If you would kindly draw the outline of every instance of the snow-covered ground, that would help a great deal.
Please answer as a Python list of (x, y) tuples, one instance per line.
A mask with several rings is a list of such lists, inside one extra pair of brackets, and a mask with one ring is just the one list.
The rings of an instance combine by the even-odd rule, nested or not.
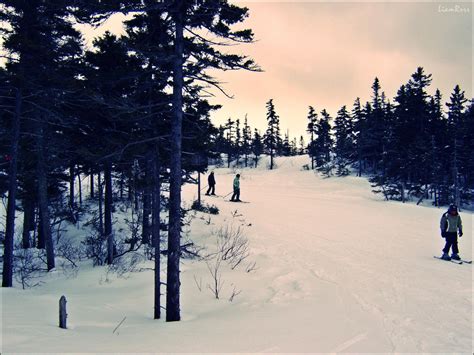
[[(364, 352), (429, 352), (472, 353), (473, 344), (472, 307), (472, 265), (459, 265), (434, 259), (432, 255), (439, 255), (443, 245), (438, 226), (442, 209), (383, 201), (372, 192), (366, 179), (352, 177), (324, 179), (312, 172), (301, 170), (308, 157), (277, 158), (277, 170), (267, 171), (264, 160), (258, 169), (241, 169), (241, 199), (250, 203), (230, 203), (219, 197), (203, 197), (205, 203), (214, 204), (221, 210), (218, 216), (197, 213), (188, 232), (191, 239), (211, 252), (214, 246), (215, 231), (224, 226), (241, 227), (250, 242), (251, 256), (233, 271), (226, 264), (221, 267), (223, 285), (220, 299), (216, 300), (208, 288), (211, 278), (205, 261), (184, 260), (182, 267), (182, 321), (173, 323), (153, 320), (153, 272), (149, 270), (130, 274), (126, 279), (107, 274), (106, 268), (82, 265), (75, 277), (67, 277), (58, 271), (46, 277), (43, 285), (29, 289), (2, 289), (2, 352), (195, 352), (199, 353), (280, 352)], [(472, 259), (473, 214), (461, 213), (466, 230), (460, 241), (461, 257)], [(217, 193), (222, 196), (230, 192), (235, 169), (216, 169)], [(62, 330), (57, 327), (58, 298), (64, 294), (68, 298), (69, 330)], [(188, 206), (196, 195), (197, 185), (186, 185), (183, 193)], [(257, 268), (249, 273), (245, 269), (255, 261)], [(125, 316), (125, 321), (114, 334), (114, 329)], [(240, 293), (230, 300), (233, 290)], [(143, 268), (150, 268), (153, 264), (143, 263)]]

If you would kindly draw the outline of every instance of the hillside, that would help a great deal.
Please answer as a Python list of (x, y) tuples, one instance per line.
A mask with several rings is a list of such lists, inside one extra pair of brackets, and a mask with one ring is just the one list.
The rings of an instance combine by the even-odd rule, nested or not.
[[(231, 203), (220, 197), (202, 197), (205, 203), (216, 205), (221, 212), (215, 217), (197, 212), (185, 229), (186, 237), (203, 248), (202, 253), (211, 253), (215, 248), (215, 233), (221, 228), (240, 228), (249, 241), (250, 256), (232, 271), (227, 263), (221, 266), (223, 287), (218, 301), (207, 287), (212, 281), (205, 261), (184, 260), (182, 268), (182, 322), (168, 323), (152, 320), (153, 279), (152, 262), (141, 263), (142, 270), (119, 277), (102, 267), (93, 268), (88, 262), (81, 264), (76, 275), (66, 275), (58, 270), (47, 276), (42, 285), (29, 289), (2, 289), (2, 352), (245, 352), (439, 352), (472, 353), (472, 265), (459, 265), (434, 259), (432, 255), (439, 255), (443, 246), (438, 225), (442, 209), (385, 201), (373, 194), (366, 179), (353, 177), (324, 179), (301, 167), (309, 162), (306, 156), (277, 159), (277, 169), (269, 172), (263, 159), (258, 169), (241, 169), (241, 199), (249, 203)], [(461, 257), (472, 259), (472, 213), (461, 213), (466, 233), (460, 241)], [(230, 193), (235, 169), (215, 169), (218, 196)], [(62, 294), (67, 296), (70, 330), (57, 329), (57, 301)], [(197, 185), (184, 185), (184, 197), (188, 207), (197, 195)], [(114, 329), (125, 316), (125, 321), (114, 334)]]

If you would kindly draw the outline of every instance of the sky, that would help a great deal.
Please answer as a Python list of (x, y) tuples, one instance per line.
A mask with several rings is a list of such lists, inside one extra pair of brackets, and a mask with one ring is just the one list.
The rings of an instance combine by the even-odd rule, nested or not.
[(251, 124), (261, 129), (265, 129), (265, 103), (272, 97), (283, 130), (289, 129), (291, 137), (305, 134), (308, 106), (313, 105), (319, 113), (324, 107), (334, 117), (343, 104), (351, 108), (356, 96), (364, 102), (370, 99), (373, 78), (378, 77), (388, 98), (393, 99), (399, 87), (408, 81), (419, 65), (433, 76), (430, 94), (438, 87), (447, 101), (455, 85), (459, 84), (468, 98), (472, 98), (472, 3), (460, 3), (407, 2), (401, 3), (377, 2), (285, 2), (271, 3), (261, 2), (238, 2), (250, 8), (250, 16), (245, 25), (254, 30), (256, 43), (239, 47), (239, 52), (250, 55), (264, 69), (264, 73), (237, 72), (217, 74), (219, 78), (227, 83), (224, 88), (235, 97), (231, 100), (220, 95), (214, 100), (223, 104), (223, 109), (213, 115), (215, 122), (223, 122), (230, 117), (243, 119), (246, 113)]
[[(224, 123), (228, 118), (243, 120), (247, 113), (250, 125), (264, 131), (266, 126), (266, 101), (273, 99), (283, 132), (289, 131), (291, 137), (305, 135), (308, 106), (313, 105), (319, 113), (324, 108), (334, 117), (341, 106), (346, 105), (350, 109), (357, 96), (364, 102), (370, 100), (371, 86), (375, 77), (379, 78), (383, 90), (388, 98), (393, 99), (399, 87), (408, 81), (419, 65), (434, 76), (429, 93), (439, 88), (446, 102), (457, 83), (468, 97), (472, 99), (472, 52), (473, 42), (472, 37), (473, 7), (471, 2), (456, 2), (408, 1), (402, 2), (374, 1), (244, 1), (236, 0), (232, 2), (249, 8), (249, 17), (241, 27), (253, 29), (256, 43), (239, 45), (231, 49), (236, 53), (249, 55), (265, 70), (260, 73), (237, 71), (216, 72), (217, 79), (225, 83), (223, 87), (234, 99), (229, 99), (217, 91), (210, 102), (223, 105), (222, 109), (212, 114), (212, 120), (217, 125)], [(93, 38), (107, 29), (117, 33), (121, 31), (123, 16), (118, 15), (111, 19), (99, 30), (84, 29), (86, 42), (90, 45)]]

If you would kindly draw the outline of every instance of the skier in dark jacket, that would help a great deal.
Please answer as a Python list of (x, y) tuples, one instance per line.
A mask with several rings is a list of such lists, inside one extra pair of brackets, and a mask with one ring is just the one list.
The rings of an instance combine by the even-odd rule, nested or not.
[[(448, 209), (448, 211), (443, 214), (440, 223), (441, 235), (446, 241), (443, 251), (442, 259), (449, 260), (453, 259), (456, 260), (460, 260), (459, 254), (458, 243), (458, 230), (459, 232), (459, 237), (462, 237), (463, 233), (462, 228), (462, 221), (460, 215), (459, 216), (457, 205), (451, 204)], [(452, 247), (452, 254), (450, 258), (449, 252)]]
[(237, 202), (241, 202), (240, 197), (240, 174), (237, 174), (233, 182), (233, 194), (230, 201)]
[(211, 172), (208, 177), (208, 185), (209, 187), (206, 193), (206, 195), (216, 195), (215, 192), (215, 188), (216, 182), (214, 174), (214, 172)]

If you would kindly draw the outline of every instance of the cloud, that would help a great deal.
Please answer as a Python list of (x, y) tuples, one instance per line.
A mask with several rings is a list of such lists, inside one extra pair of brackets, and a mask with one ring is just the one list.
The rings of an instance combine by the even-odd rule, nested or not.
[[(472, 68), (471, 48), (472, 38), (472, 21), (470, 13), (448, 13), (440, 11), (438, 3), (360, 3), (299, 2), (295, 3), (238, 2), (250, 8), (250, 17), (245, 25), (253, 29), (258, 40), (255, 44), (243, 46), (238, 50), (250, 54), (263, 68), (265, 73), (219, 73), (218, 77), (229, 83), (224, 87), (236, 96), (234, 100), (227, 100), (220, 96), (215, 100), (224, 104), (224, 108), (213, 116), (218, 124), (229, 117), (242, 118), (248, 112), (250, 122), (263, 129), (265, 125), (265, 102), (273, 97), (283, 126), (298, 135), (304, 133), (308, 105), (315, 105), (318, 110), (326, 107), (333, 115), (343, 105), (351, 106), (357, 95), (364, 100), (370, 99), (370, 86), (377, 75), (388, 97), (392, 99), (401, 84), (405, 84), (418, 66), (423, 66), (427, 72), (433, 74), (432, 93), (438, 86), (447, 99), (455, 84), (460, 84), (468, 97), (472, 96), (471, 78)], [(468, 8), (472, 13), (471, 4), (463, 3)]]

